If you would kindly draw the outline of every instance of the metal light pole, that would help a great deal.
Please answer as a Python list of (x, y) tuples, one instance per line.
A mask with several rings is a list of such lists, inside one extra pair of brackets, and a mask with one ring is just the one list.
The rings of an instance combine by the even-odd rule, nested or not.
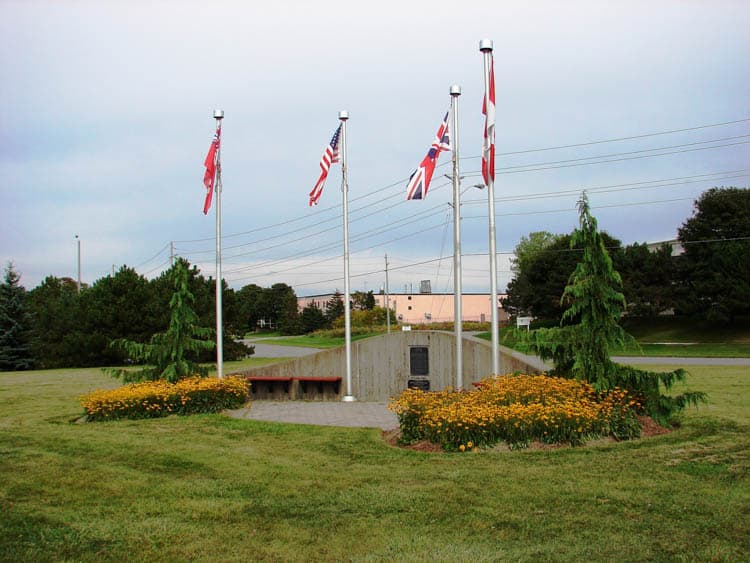
[[(217, 173), (215, 190), (216, 200), (216, 340), (217, 362), (217, 378), (223, 379), (223, 330), (222, 307), (222, 296), (223, 292), (222, 283), (221, 226), (221, 196), (222, 190), (221, 167), (221, 145), (219, 142), (216, 159), (217, 165)], [(216, 123), (217, 129), (220, 129), (224, 114), (223, 110), (214, 110), (214, 116)]]
[(459, 164), (458, 104), (458, 98), (461, 94), (461, 88), (458, 84), (450, 87), (452, 120), (451, 127), (452, 162), (453, 166), (452, 183), (453, 181), (454, 237), (454, 326), (456, 344), (455, 349), (456, 389), (463, 389), (462, 336), (462, 280), (460, 214), (460, 185)]
[(82, 284), (81, 277), (81, 242), (77, 233), (75, 237), (77, 244), (77, 292), (80, 293)]
[(491, 314), (492, 375), (498, 375), (500, 371), (499, 362), (499, 345), (497, 281), (496, 230), (495, 225), (494, 180), (491, 161), (494, 157), (492, 149), (494, 142), (494, 100), (491, 100), (491, 87), (494, 92), (494, 86), (490, 83), (495, 79), (492, 70), (492, 60), (493, 44), (492, 40), (484, 39), (480, 41), (479, 47), (483, 55), (485, 86), (486, 119), (487, 137), (484, 153), (488, 170), (486, 181), (488, 192), (489, 238)]
[(344, 299), (345, 313), (345, 345), (346, 367), (346, 393), (343, 398), (343, 402), (352, 402), (357, 400), (352, 393), (351, 352), (351, 326), (350, 293), (349, 254), (348, 211), (347, 153), (347, 142), (346, 127), (349, 116), (348, 111), (343, 110), (338, 113), (341, 122), (340, 157), (342, 172), (343, 223), (344, 245), (344, 259), (345, 293)]

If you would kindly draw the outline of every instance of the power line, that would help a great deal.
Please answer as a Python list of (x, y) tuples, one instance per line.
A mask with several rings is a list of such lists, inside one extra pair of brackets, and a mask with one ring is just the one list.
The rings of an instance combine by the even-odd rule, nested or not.
[[(729, 174), (743, 172), (750, 172), (749, 168), (719, 173), (705, 174), (648, 181), (627, 183), (583, 188), (566, 189), (561, 191), (543, 192), (529, 195), (515, 196), (507, 196), (495, 198), (495, 202), (524, 201), (539, 199), (546, 199), (552, 197), (561, 197), (578, 194), (583, 190), (592, 193), (604, 193), (645, 189), (649, 189), (679, 185), (741, 178), (750, 176), (750, 174), (737, 174), (720, 177), (710, 178), (706, 176), (714, 176), (722, 174)], [(462, 204), (470, 205), (479, 204), (486, 204), (486, 200), (465, 200)]]
[[(496, 174), (512, 174), (555, 169), (601, 164), (656, 157), (713, 149), (746, 144), (750, 143), (750, 141), (739, 141), (741, 142), (730, 143), (708, 147), (702, 147), (672, 151), (655, 154), (643, 155), (609, 159), (592, 162), (580, 162), (572, 164), (564, 164), (545, 166), (541, 166), (534, 168), (530, 168), (522, 170), (510, 170), (504, 169), (500, 171), (496, 171)], [(652, 150), (662, 150), (660, 147)]]
[[(742, 119), (679, 129), (630, 136), (579, 143), (541, 148), (529, 149), (501, 153), (497, 153), (496, 156), (506, 156), (562, 149), (580, 147), (613, 142), (617, 142), (644, 138), (669, 134), (698, 130), (746, 122), (750, 121), (750, 117)], [(466, 158), (480, 158), (478, 156)]]
[[(692, 200), (692, 198), (677, 198), (673, 199), (606, 205), (592, 206), (593, 209), (624, 207), (665, 203), (669, 203), (677, 201)], [(574, 208), (564, 209), (536, 212), (529, 212), (502, 214), (497, 216), (530, 215), (566, 212), (571, 213), (578, 211)], [(408, 233), (408, 234), (358, 250), (351, 254), (355, 254), (407, 238), (413, 237), (415, 233)], [(297, 265), (286, 269), (276, 270), (265, 275), (277, 275), (281, 273), (285, 273), (291, 270), (298, 270), (310, 265), (322, 263), (323, 260), (318, 259), (313, 262), (301, 265)], [(239, 269), (236, 271), (250, 272), (265, 265), (263, 264), (258, 264)], [(443, 222), (424, 229), (420, 229), (419, 233), (445, 226)], [(266, 277), (256, 274), (248, 276), (244, 276), (240, 278), (232, 278), (232, 281), (239, 281), (253, 277)], [(314, 255), (314, 251), (293, 257), (295, 258), (301, 258)], [(324, 261), (339, 259), (343, 256), (339, 254), (328, 258)], [(290, 262), (290, 258), (278, 260), (276, 263)], [(472, 219), (483, 218), (482, 216), (469, 216), (464, 219)], [(465, 254), (462, 256), (473, 256), (482, 254)], [(304, 285), (315, 285), (319, 283), (324, 283), (324, 281)], [(509, 254), (507, 253), (498, 252), (498, 254)], [(442, 258), (432, 260), (432, 261), (441, 260)]]
[[(672, 149), (729, 141), (748, 138), (750, 135), (741, 135), (718, 139), (673, 145), (655, 148), (645, 149), (585, 157), (575, 158), (556, 161), (510, 166), (504, 166), (503, 169), (524, 168), (551, 165), (582, 161), (587, 160), (591, 160), (630, 155)], [(711, 149), (716, 147), (703, 147), (695, 150)], [(730, 146), (728, 145), (717, 145), (717, 147)], [(735, 144), (742, 144), (740, 143), (730, 143), (730, 145)], [(643, 155), (646, 156), (655, 156), (653, 155)]]
[[(588, 157), (580, 159), (572, 159), (572, 161), (558, 161), (559, 163), (566, 162), (574, 162), (567, 164), (557, 164), (554, 162), (547, 163), (551, 166), (540, 166), (536, 168), (519, 169), (544, 163), (538, 163), (518, 166), (509, 168), (520, 168), (517, 170), (510, 170), (506, 168), (497, 172), (497, 174), (510, 174), (589, 165), (616, 162), (644, 158), (648, 158), (711, 149), (750, 143), (750, 141), (743, 141), (741, 142), (724, 144), (707, 147), (700, 147), (675, 151), (665, 152), (657, 154), (642, 155), (590, 162), (577, 162), (580, 160), (585, 160), (589, 158), (603, 158), (606, 156), (615, 156), (618, 154), (626, 155), (645, 151), (634, 151), (622, 153), (615, 153), (611, 155), (603, 155), (596, 157)], [(405, 199), (403, 201), (387, 207), (383, 207), (359, 219), (362, 219), (387, 210), (405, 203)], [(377, 202), (372, 203), (354, 210), (355, 213), (365, 208), (380, 204), (382, 205), (383, 198)], [(307, 217), (301, 217), (292, 220), (267, 227), (269, 229), (296, 221)], [(465, 174), (466, 177), (479, 177), (479, 171), (472, 171)], [(270, 240), (274, 238), (279, 238), (289, 233), (283, 233), (263, 240)], [(294, 232), (302, 231), (320, 224), (320, 222), (309, 227), (302, 227)], [(254, 243), (251, 242), (235, 246), (231, 248), (237, 248), (249, 245)], [(681, 145), (674, 145), (674, 147), (683, 146), (687, 146), (704, 143), (704, 142)], [(671, 147), (662, 147), (648, 150), (653, 151), (666, 149)], [(337, 216), (323, 221), (326, 222), (338, 220)], [(197, 251), (194, 253), (206, 253), (211, 252), (209, 249), (204, 251)], [(746, 138), (750, 135), (743, 135), (735, 138)], [(444, 184), (433, 188), (438, 189), (448, 184)], [(389, 196), (383, 199), (389, 199), (399, 194), (394, 194), (394, 196)], [(213, 239), (198, 239), (201, 240), (215, 240)], [(704, 141), (707, 143), (716, 141)], [(530, 198), (537, 197), (532, 195)], [(352, 222), (359, 220), (353, 219)]]
[[(708, 150), (747, 143), (748, 141), (703, 147), (697, 147), (681, 150), (644, 155), (638, 153), (662, 151), (672, 148), (719, 142), (723, 139), (715, 139), (710, 141), (705, 141), (634, 151), (574, 159), (566, 161), (555, 161), (513, 166), (518, 170), (498, 170), (498, 174), (507, 174), (529, 172), (541, 170), (598, 164), (643, 158), (647, 158), (703, 150)], [(505, 153), (498, 153), (499, 156), (505, 156), (577, 147), (623, 141), (689, 131), (711, 128), (747, 122), (750, 118), (745, 118), (726, 122), (707, 124), (686, 128), (641, 134), (632, 136), (598, 140), (581, 143), (516, 151)], [(380, 206), (376, 210), (358, 219), (363, 219), (387, 211), (404, 204), (405, 200), (386, 207), (381, 206), (383, 201), (403, 194), (397, 193), (383, 197), (383, 191), (404, 183), (408, 180), (405, 178), (352, 199), (351, 201), (363, 200), (374, 195), (381, 195), (379, 200), (363, 206), (353, 211), (353, 214), (374, 206)], [(274, 224), (255, 228), (247, 231), (226, 235), (221, 238), (227, 239), (286, 226), (297, 222), (310, 220), (320, 215), (338, 210), (342, 205), (336, 205)], [(333, 221), (338, 221), (339, 217), (335, 216), (294, 230), (260, 240), (269, 240), (287, 237), (292, 234), (318, 227), (322, 224)], [(537, 199), (541, 197), (558, 196), (554, 191), (546, 194), (533, 194), (522, 197), (511, 197), (496, 199), (496, 201), (509, 201), (527, 199)], [(183, 243), (214, 241), (214, 236), (209, 238), (175, 241)], [(149, 262), (160, 255), (168, 245), (168, 243), (153, 257), (143, 263), (139, 267)], [(272, 246), (277, 247), (286, 244), (292, 244), (308, 237), (294, 239), (286, 243)], [(260, 241), (256, 241), (236, 245), (230, 248), (241, 248)], [(192, 254), (213, 252), (210, 250), (198, 250), (188, 252)], [(471, 177), (478, 176), (480, 172), (476, 171), (467, 173), (466, 176)], [(722, 138), (726, 140), (748, 137), (748, 135)], [(600, 160), (614, 156), (621, 156), (625, 157), (606, 160)], [(645, 186), (631, 189), (645, 189), (652, 186)], [(593, 162), (580, 162), (584, 160), (593, 160), (600, 159)], [(434, 191), (444, 186), (440, 185), (433, 188)], [(611, 190), (601, 190), (604, 191), (618, 191), (613, 186)], [(635, 186), (645, 182), (630, 184)], [(627, 187), (628, 183), (617, 187)], [(462, 159), (473, 158), (479, 158), (478, 157), (465, 157)], [(229, 258), (235, 258), (243, 255), (237, 255)], [(558, 192), (561, 197), (564, 192)], [(590, 188), (595, 191), (598, 188)], [(656, 183), (661, 181), (650, 181)], [(744, 175), (735, 177), (744, 177)]]
[(158, 256), (168, 248), (169, 248), (170, 243), (166, 243), (156, 254), (147, 260), (136, 266), (133, 268), (136, 270), (142, 267), (158, 257)]
[[(632, 136), (592, 141), (581, 143), (501, 153), (495, 156), (504, 156), (561, 149), (623, 141), (669, 134), (703, 129), (735, 124), (750, 121), (750, 118), (703, 125), (680, 129), (649, 133)], [(318, 214), (338, 209), (342, 205), (339, 204), (275, 224), (256, 228), (238, 233), (223, 235), (224, 239), (266, 230), (280, 226), (284, 226), (295, 222), (307, 219)], [(407, 182), (409, 178), (403, 178), (385, 186), (379, 187), (372, 191), (351, 199), (352, 202), (378, 194), (385, 190)], [(207, 238), (175, 241), (180, 243), (201, 242), (215, 240), (211, 236)], [(644, 150), (655, 151), (689, 145), (673, 145), (675, 146), (659, 147)], [(619, 156), (633, 153), (625, 152), (586, 158), (603, 158), (607, 156)], [(516, 167), (525, 167), (555, 164), (554, 162), (520, 165)], [(465, 157), (461, 157), (461, 160), (475, 159), (480, 158), (480, 155)], [(704, 141), (701, 143), (719, 142), (716, 140), (711, 141)], [(447, 166), (447, 163), (441, 163), (439, 167)], [(720, 147), (707, 147), (711, 149)], [(737, 137), (748, 137), (747, 135)], [(735, 137), (727, 137), (730, 139)]]

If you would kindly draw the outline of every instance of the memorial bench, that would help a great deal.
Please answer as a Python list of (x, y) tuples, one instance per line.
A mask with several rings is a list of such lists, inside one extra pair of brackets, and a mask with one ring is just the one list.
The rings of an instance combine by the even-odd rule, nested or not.
[(292, 390), (293, 378), (289, 377), (244, 376), (247, 382), (251, 383), (250, 391), (253, 399), (281, 399), (290, 398), (290, 394)]
[(296, 391), (295, 398), (311, 400), (321, 400), (339, 397), (340, 391), (341, 377), (300, 376), (292, 378), (298, 383)]
[(253, 399), (264, 399), (279, 400), (283, 399), (300, 400), (330, 400), (339, 398), (342, 378), (335, 376), (306, 376), (284, 377), (262, 376), (245, 376), (246, 381), (251, 382), (251, 395)]

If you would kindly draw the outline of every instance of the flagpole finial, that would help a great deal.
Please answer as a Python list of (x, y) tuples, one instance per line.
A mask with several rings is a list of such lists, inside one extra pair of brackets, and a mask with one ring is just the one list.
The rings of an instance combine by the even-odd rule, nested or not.
[(489, 39), (482, 39), (479, 44), (479, 48), (481, 52), (489, 52), (493, 51), (493, 41)]
[(461, 86), (459, 85), (455, 85), (455, 84), (450, 86), (450, 95), (454, 97), (456, 96), (460, 96), (461, 94)]
[(343, 110), (339, 111), (338, 117), (341, 121), (345, 121), (349, 119), (349, 112), (346, 110)]
[(222, 110), (217, 110), (219, 109), (215, 110), (214, 111), (214, 117), (215, 119), (220, 120), (224, 118), (224, 111)]

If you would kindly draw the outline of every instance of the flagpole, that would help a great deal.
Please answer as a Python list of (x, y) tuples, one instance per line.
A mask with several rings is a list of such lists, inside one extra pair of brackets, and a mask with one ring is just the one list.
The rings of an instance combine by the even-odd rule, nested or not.
[[(488, 190), (489, 240), (491, 311), (491, 328), (492, 374), (499, 375), (499, 342), (498, 315), (496, 239), (494, 193), (494, 174), (490, 169), (491, 147), (484, 156), (486, 160), (488, 169), (486, 182)], [(485, 89), (485, 103), (490, 106), (490, 78), (491, 60), (493, 49), (493, 41), (488, 39), (482, 39), (479, 45), (480, 50), (483, 54)], [(486, 133), (493, 135), (492, 143), (494, 143), (494, 130)], [(490, 111), (489, 106), (486, 111)], [(487, 143), (490, 148), (491, 143)]]
[(347, 147), (346, 123), (349, 118), (348, 111), (343, 110), (338, 113), (341, 124), (341, 137), (340, 141), (341, 147), (340, 158), (342, 173), (343, 222), (344, 248), (344, 258), (345, 294), (344, 298), (345, 320), (345, 345), (346, 367), (346, 393), (343, 398), (343, 402), (352, 402), (357, 400), (352, 393), (351, 352), (351, 327), (350, 294), (349, 251), (348, 214)]
[[(221, 145), (219, 144), (216, 157), (217, 167), (217, 172), (215, 192), (216, 198), (216, 341), (217, 363), (217, 377), (223, 380), (223, 330), (222, 307), (222, 272), (221, 229), (221, 194), (222, 190), (221, 167)], [(221, 127), (221, 123), (224, 117), (224, 110), (214, 110), (214, 117), (216, 121), (217, 130)]]
[(452, 119), (450, 137), (452, 152), (453, 174), (452, 178), (453, 186), (454, 236), (454, 310), (455, 349), (456, 389), (463, 389), (462, 337), (462, 278), (460, 222), (460, 190), (459, 157), (458, 112), (458, 98), (461, 94), (461, 87), (453, 84), (450, 88)]

